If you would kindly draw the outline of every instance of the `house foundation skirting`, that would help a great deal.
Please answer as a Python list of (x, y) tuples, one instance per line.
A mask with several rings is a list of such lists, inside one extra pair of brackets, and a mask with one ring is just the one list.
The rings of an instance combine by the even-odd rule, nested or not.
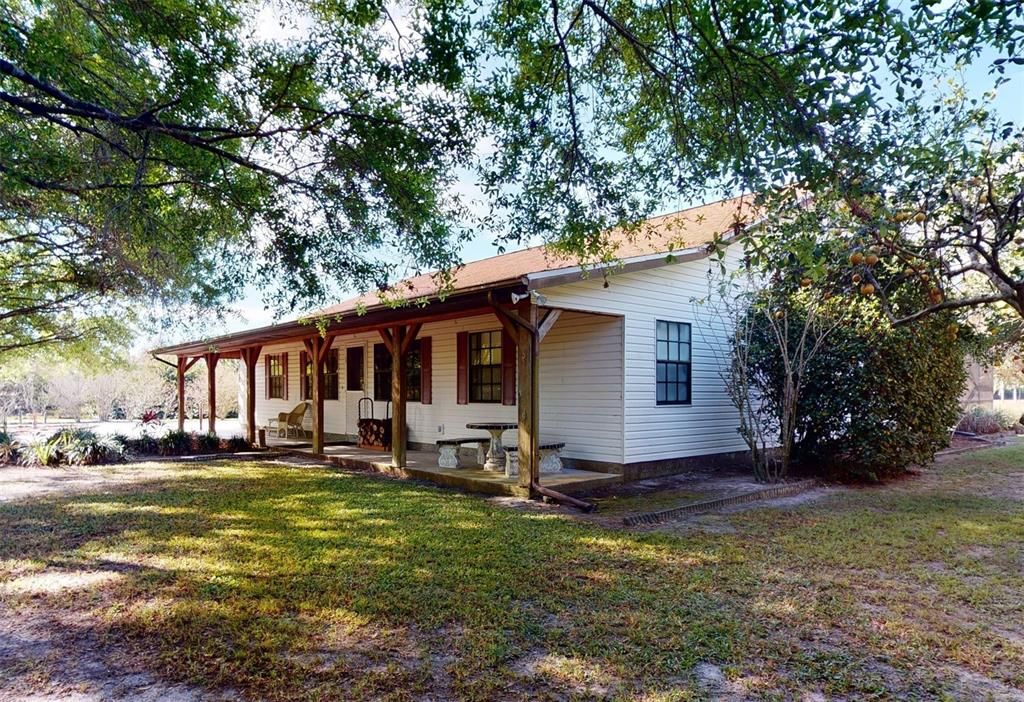
[(619, 474), (625, 482), (676, 474), (699, 469), (713, 469), (750, 466), (750, 451), (731, 452), (637, 462), (623, 464), (582, 459), (563, 456), (563, 463), (568, 467), (583, 470)]

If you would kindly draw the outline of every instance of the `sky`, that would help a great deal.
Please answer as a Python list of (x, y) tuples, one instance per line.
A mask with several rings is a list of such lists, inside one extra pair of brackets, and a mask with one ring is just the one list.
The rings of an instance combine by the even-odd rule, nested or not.
[[(274, 312), (265, 307), (258, 290), (250, 288), (243, 297), (226, 311), (222, 322), (205, 325), (201, 333), (186, 329), (156, 338), (147, 336), (137, 340), (140, 350), (199, 336), (223, 334), (274, 323)], [(1010, 67), (1005, 74), (1012, 80), (999, 90), (991, 106), (1007, 118), (1019, 124), (1024, 121), (1024, 67)], [(256, 33), (261, 38), (282, 38), (301, 35), (307, 28), (303, 19), (292, 16), (282, 18), (270, 2), (256, 19)], [(980, 97), (991, 87), (993, 80), (987, 68), (996, 56), (993, 51), (982, 54), (977, 61), (963, 70), (963, 80), (971, 94)], [(461, 259), (466, 262), (482, 259), (499, 253), (491, 232), (480, 231), (461, 247)], [(455, 191), (465, 198), (471, 209), (483, 213), (486, 207), (482, 200), (473, 175), (470, 171), (464, 171), (455, 185)], [(665, 210), (670, 211), (701, 204), (697, 202), (676, 202)], [(515, 250), (536, 242), (525, 242), (517, 246), (504, 242), (505, 250)], [(287, 318), (293, 318), (305, 310), (298, 310)]]

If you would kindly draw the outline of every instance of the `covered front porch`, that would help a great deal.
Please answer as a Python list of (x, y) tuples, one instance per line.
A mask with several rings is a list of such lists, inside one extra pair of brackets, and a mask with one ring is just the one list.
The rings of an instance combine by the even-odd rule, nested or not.
[[(404, 466), (394, 466), (390, 453), (362, 448), (349, 444), (327, 444), (320, 453), (315, 452), (309, 441), (273, 437), (267, 441), (272, 450), (298, 455), (309, 456), (349, 469), (368, 470), (403, 478), (421, 480), (478, 493), (527, 497), (530, 493), (528, 487), (521, 486), (517, 477), (506, 477), (503, 473), (484, 469), (479, 464), (455, 468), (442, 468), (437, 465), (437, 451), (417, 450), (406, 450)], [(543, 475), (543, 484), (552, 489), (569, 494), (584, 492), (621, 482), (622, 475), (569, 468), (563, 468), (559, 473)]]
[[(261, 432), (274, 449), (300, 452), (353, 468), (374, 470), (490, 494), (537, 495), (549, 490), (578, 492), (622, 479), (604, 466), (585, 464), (586, 470), (567, 468), (562, 472), (542, 475), (539, 407), (541, 343), (561, 319), (564, 323), (545, 346), (548, 419), (544, 423), (545, 441), (570, 446), (570, 457), (611, 464), (621, 457), (615, 433), (600, 429), (588, 412), (618, 427), (621, 423), (621, 328), (617, 316), (547, 307), (543, 298), (508, 287), (453, 296), (422, 307), (384, 308), (360, 314), (335, 315), (318, 326), (309, 322), (286, 324), (156, 351), (177, 357), (179, 401), (184, 404), (184, 373), (199, 360), (205, 361), (211, 404), (218, 359), (238, 358), (244, 367), (242, 421), (249, 442), (256, 443)], [(518, 448), (518, 476), (469, 464), (450, 469), (438, 465), (437, 441), (478, 435), (480, 421), (509, 424), (507, 443)], [(481, 398), (467, 392), (467, 337), (502, 330), (500, 381), (492, 377), (500, 391)], [(357, 417), (362, 424), (362, 402), (377, 408), (389, 430), (388, 452), (355, 446)], [(299, 399), (308, 407), (299, 438), (278, 436), (269, 423), (280, 411), (300, 408)], [(405, 358), (415, 348), (423, 369), (411, 405)], [(270, 385), (271, 359), (282, 359), (283, 385)], [(391, 360), (382, 380), (374, 344)], [(326, 392), (327, 358), (333, 358), (331, 391)], [(597, 446), (610, 458), (586, 454)], [(433, 355), (433, 385), (427, 363)], [(388, 410), (381, 413), (382, 387)]]

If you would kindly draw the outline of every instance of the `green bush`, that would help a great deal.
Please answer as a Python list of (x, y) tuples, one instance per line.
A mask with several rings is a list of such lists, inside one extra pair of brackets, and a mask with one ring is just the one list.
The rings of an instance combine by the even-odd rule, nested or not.
[(974, 407), (963, 416), (957, 426), (957, 430), (976, 434), (989, 434), (998, 433), (1011, 427), (1016, 423), (1009, 413), (998, 410), (991, 410), (979, 407)]
[(216, 434), (208, 433), (203, 434), (193, 434), (193, 445), (196, 452), (201, 454), (214, 453), (220, 450), (221, 443), (219, 438)]
[(100, 437), (91, 431), (79, 429), (65, 429), (57, 432), (48, 439), (34, 444), (28, 460), (34, 465), (91, 465), (120, 462), (126, 458), (125, 446), (115, 437)]
[(186, 455), (192, 452), (193, 448), (193, 435), (187, 432), (174, 430), (168, 432), (158, 439), (158, 444), (159, 454), (167, 456), (182, 455)]
[(6, 432), (0, 430), (0, 464), (5, 464), (14, 463), (18, 461), (19, 444), (13, 440), (11, 436)]
[[(806, 369), (799, 398), (793, 459), (802, 471), (836, 479), (877, 480), (899, 475), (910, 466), (930, 462), (936, 451), (948, 444), (950, 431), (959, 418), (958, 401), (965, 381), (964, 354), (953, 319), (945, 314), (934, 314), (913, 324), (897, 327), (890, 324), (873, 297), (836, 297), (835, 307), (825, 309), (823, 326), (837, 322)], [(766, 402), (781, 403), (783, 377), (777, 346), (765, 324), (753, 336), (753, 363), (771, 378)], [(798, 305), (790, 309), (790, 330), (803, 329)], [(854, 305), (845, 314), (841, 306)]]
[(223, 442), (223, 447), (230, 452), (249, 451), (252, 447), (246, 438), (239, 436), (233, 436)]

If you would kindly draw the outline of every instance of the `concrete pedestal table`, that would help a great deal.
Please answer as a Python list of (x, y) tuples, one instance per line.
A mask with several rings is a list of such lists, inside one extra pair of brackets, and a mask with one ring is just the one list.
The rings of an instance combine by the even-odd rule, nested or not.
[(465, 426), (469, 429), (488, 431), (492, 436), (483, 466), (485, 470), (504, 472), (505, 462), (505, 452), (502, 443), (502, 436), (505, 431), (519, 428), (517, 423), (496, 423), (486, 422), (484, 423), (470, 423)]

